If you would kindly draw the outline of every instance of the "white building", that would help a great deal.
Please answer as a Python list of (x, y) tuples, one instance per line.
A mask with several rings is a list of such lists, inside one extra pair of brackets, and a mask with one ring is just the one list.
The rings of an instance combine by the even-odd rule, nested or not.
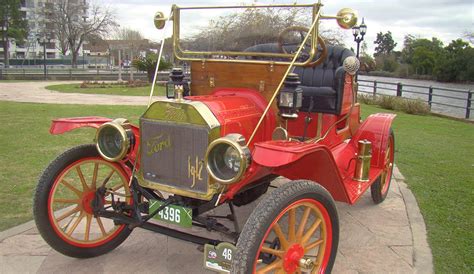
[[(44, 59), (44, 52), (43, 45), (38, 42), (38, 37), (43, 36), (42, 33), (52, 33), (52, 28), (51, 24), (43, 15), (45, 9), (48, 9), (48, 6), (53, 5), (55, 0), (21, 0), (21, 6), (20, 11), (27, 20), (29, 30), (27, 39), (22, 43), (13, 39), (9, 39), (9, 50), (10, 60), (19, 59)], [(61, 54), (58, 40), (54, 39), (54, 34), (47, 36), (52, 36), (50, 42), (46, 44), (46, 59), (55, 59), (60, 58)], [(3, 59), (3, 48), (2, 41), (0, 41), (0, 60)], [(86, 0), (69, 0), (69, 2), (86, 3)], [(83, 20), (81, 17), (77, 20)], [(83, 52), (80, 49), (80, 54)]]

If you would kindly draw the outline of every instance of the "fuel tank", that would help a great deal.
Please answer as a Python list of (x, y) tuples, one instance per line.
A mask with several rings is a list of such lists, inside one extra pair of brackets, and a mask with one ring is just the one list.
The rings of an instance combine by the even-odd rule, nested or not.
[[(220, 123), (221, 127), (221, 137), (231, 133), (237, 133), (241, 134), (248, 140), (267, 106), (267, 101), (260, 93), (252, 89), (234, 88), (221, 88), (215, 90), (211, 95), (201, 96), (190, 96), (185, 98), (192, 101), (199, 101), (205, 104), (211, 111)], [(276, 115), (271, 109), (260, 126), (253, 140), (249, 147), (252, 148), (254, 143), (271, 139), (272, 132), (276, 125)]]

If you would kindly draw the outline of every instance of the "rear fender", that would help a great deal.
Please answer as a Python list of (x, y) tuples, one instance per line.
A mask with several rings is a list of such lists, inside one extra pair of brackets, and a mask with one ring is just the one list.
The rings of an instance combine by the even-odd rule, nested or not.
[(369, 116), (362, 124), (357, 131), (353, 137), (350, 142), (357, 148), (358, 142), (360, 140), (369, 140), (372, 144), (372, 154), (371, 165), (379, 168), (383, 168), (384, 164), (384, 159), (383, 155), (385, 155), (390, 132), (391, 125), (396, 115), (388, 113), (377, 113)]
[(295, 142), (290, 142), (270, 141), (256, 144), (253, 155), (253, 159), (257, 164), (268, 167), (273, 168), (273, 173), (293, 180), (300, 179), (307, 179), (319, 183), (329, 191), (335, 200), (348, 203), (349, 199), (344, 186), (343, 181), (335, 161), (330, 150), (326, 146), (319, 144), (310, 144)]
[[(52, 123), (50, 129), (50, 134), (54, 135), (58, 135), (80, 128), (88, 127), (97, 129), (104, 123), (112, 121), (114, 119), (103, 117), (92, 116), (88, 117), (79, 117), (61, 118), (52, 120)], [(133, 125), (132, 126), (132, 130), (134, 134), (135, 138), (135, 144), (128, 155), (123, 162), (130, 160), (134, 161), (137, 154), (137, 150), (139, 146), (140, 139), (139, 128)], [(125, 166), (125, 168), (129, 168)]]

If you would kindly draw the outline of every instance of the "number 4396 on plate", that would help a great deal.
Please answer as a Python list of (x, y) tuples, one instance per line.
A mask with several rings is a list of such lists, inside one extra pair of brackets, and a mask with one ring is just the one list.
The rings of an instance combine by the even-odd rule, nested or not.
[[(163, 221), (184, 227), (192, 227), (192, 210), (193, 209), (175, 205), (168, 205), (155, 215), (154, 218)], [(158, 209), (163, 203), (161, 201), (151, 200), (149, 208), (149, 212), (151, 213)]]

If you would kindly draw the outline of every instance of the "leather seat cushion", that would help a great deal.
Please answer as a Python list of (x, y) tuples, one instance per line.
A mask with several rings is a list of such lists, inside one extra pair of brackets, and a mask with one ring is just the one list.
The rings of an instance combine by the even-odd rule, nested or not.
[(312, 99), (313, 105), (311, 111), (327, 112), (331, 113), (335, 111), (337, 103), (337, 94), (336, 90), (331, 87), (320, 87), (304, 86), (300, 86), (303, 90), (303, 95), (304, 101), (303, 99), (301, 111), (310, 112), (311, 99)]

